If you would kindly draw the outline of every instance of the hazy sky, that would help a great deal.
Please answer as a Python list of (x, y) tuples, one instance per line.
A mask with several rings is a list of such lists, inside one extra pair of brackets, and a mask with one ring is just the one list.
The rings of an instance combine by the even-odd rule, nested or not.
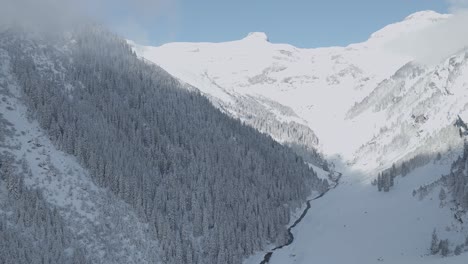
[(85, 17), (99, 20), (115, 31), (127, 38), (143, 44), (158, 45), (169, 42), (180, 41), (201, 42), (199, 41), (217, 42), (241, 39), (250, 32), (257, 31), (266, 32), (271, 42), (280, 43), (289, 43), (299, 47), (313, 47), (339, 45), (345, 45), (366, 40), (370, 34), (390, 23), (400, 21), (413, 12), (424, 10), (432, 10), (444, 13), (450, 12), (459, 7), (464, 7), (468, 0), (294, 0), (290, 1), (278, 0), (233, 0), (229, 1), (219, 0), (0, 0), (0, 25), (4, 22), (19, 21), (30, 26), (48, 28), (74, 22)]
[[(239, 39), (254, 31), (262, 31), (267, 33), (271, 42), (288, 43), (301, 47), (312, 47), (338, 45), (344, 45), (365, 40), (373, 32), (390, 23), (399, 21), (413, 12), (424, 10), (433, 10), (444, 13), (449, 12), (449, 5), (447, 1), (439, 0), (297, 0), (290, 1), (268, 0), (237, 0), (233, 1), (211, 0), (176, 0), (172, 1), (158, 0), (159, 5), (155, 5), (145, 10), (145, 15), (140, 17), (130, 16), (125, 6), (118, 12), (109, 17), (112, 25), (120, 32), (128, 37), (154, 45), (159, 45), (166, 42), (181, 41), (198, 41), (218, 42)], [(152, 2), (148, 0), (143, 2)]]

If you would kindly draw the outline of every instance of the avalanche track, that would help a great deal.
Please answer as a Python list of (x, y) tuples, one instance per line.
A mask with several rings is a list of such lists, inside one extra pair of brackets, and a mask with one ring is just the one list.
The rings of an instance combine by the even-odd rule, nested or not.
[(265, 254), (263, 260), (259, 263), (262, 264), (268, 264), (274, 252), (275, 251), (283, 248), (288, 246), (292, 244), (294, 240), (294, 236), (292, 233), (292, 229), (294, 229), (304, 218), (307, 214), (309, 210), (311, 207), (311, 202), (318, 199), (323, 197), (325, 194), (331, 190), (336, 188), (339, 184), (340, 178), (341, 180), (342, 173), (338, 172), (336, 172), (338, 175), (334, 181), (335, 183), (332, 187), (328, 189), (324, 192), (317, 196), (311, 199), (307, 200), (306, 205), (306, 207), (300, 216), (288, 229), (288, 238), (287, 242), (282, 245), (278, 246), (274, 248), (270, 251)]

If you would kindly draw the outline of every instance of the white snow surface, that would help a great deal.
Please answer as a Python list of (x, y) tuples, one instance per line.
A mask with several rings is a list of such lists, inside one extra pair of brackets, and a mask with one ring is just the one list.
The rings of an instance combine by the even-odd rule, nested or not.
[[(380, 193), (376, 191), (376, 187), (344, 180), (336, 191), (332, 191), (320, 199), (314, 201), (311, 205), (311, 212), (293, 232), (295, 239), (294, 243), (284, 249), (275, 252), (269, 263), (274, 264), (294, 263), (298, 264), (317, 263), (345, 263), (354, 264), (389, 263), (466, 263), (468, 255), (445, 258), (429, 255), (428, 249), (430, 245), (432, 229), (436, 228), (440, 239), (450, 238), (452, 245), (463, 243), (468, 230), (464, 229), (453, 217), (453, 213), (448, 205), (440, 207), (438, 195), (440, 188), (420, 200), (418, 196), (412, 197), (412, 191), (421, 185), (428, 184), (449, 171), (450, 162), (445, 161), (437, 164), (432, 163), (416, 170), (405, 177), (397, 177), (394, 189), (387, 193)], [(465, 215), (464, 221), (468, 220)]]
[[(464, 49), (435, 65), (422, 65), (414, 62), (415, 57), (395, 51), (391, 46), (401, 38), (435, 26), (448, 20), (452, 16), (425, 10), (409, 16), (402, 21), (388, 26), (372, 34), (367, 41), (343, 47), (304, 49), (285, 44), (270, 43), (265, 33), (253, 33), (241, 40), (222, 43), (171, 43), (156, 47), (142, 46), (128, 40), (139, 57), (158, 65), (182, 81), (195, 87), (212, 99), (232, 103), (234, 98), (246, 96), (268, 99), (293, 110), (297, 122), (307, 125), (314, 131), (320, 141), (320, 149), (343, 175), (340, 185), (320, 199), (313, 201), (311, 211), (293, 231), (295, 238), (293, 244), (274, 253), (270, 263), (360, 263), (468, 263), (468, 254), (446, 258), (428, 255), (432, 231), (436, 227), (440, 238), (450, 238), (451, 250), (468, 235), (466, 226), (455, 221), (450, 205), (439, 206), (439, 186), (424, 198), (413, 197), (412, 191), (423, 185), (432, 183), (442, 175), (450, 173), (450, 164), (461, 151), (463, 140), (453, 125), (458, 116), (468, 122), (468, 55)], [(413, 171), (405, 177), (397, 177), (394, 189), (387, 193), (381, 193), (370, 183), (380, 171), (419, 155), (433, 156), (440, 152), (444, 158), (439, 162), (432, 162)], [(247, 264), (260, 262), (265, 252), (260, 252), (247, 260)], [(292, 118), (271, 109), (280, 121)]]
[[(342, 47), (303, 49), (286, 44), (269, 43), (265, 33), (251, 33), (242, 40), (223, 43), (170, 43), (158, 47), (142, 46), (130, 41), (129, 42), (139, 56), (160, 66), (181, 80), (195, 87), (208, 96), (226, 102), (232, 102), (232, 97), (248, 96), (268, 99), (292, 109), (299, 118), (293, 121), (308, 125), (317, 135), (320, 140), (319, 149), (328, 156), (339, 156), (346, 161), (353, 161), (364, 158), (357, 153), (362, 146), (372, 141), (382, 128), (389, 124), (384, 117), (386, 113), (376, 114), (370, 111), (361, 115), (357, 118), (347, 118), (347, 114), (351, 107), (365, 98), (383, 81), (389, 78), (414, 58), (405, 54), (397, 53), (387, 46), (400, 37), (434, 25), (448, 19), (451, 15), (444, 15), (431, 11), (424, 11), (408, 16), (404, 21), (390, 25), (375, 33), (365, 42)], [(361, 169), (375, 171), (375, 168), (387, 166), (394, 161), (389, 157), (386, 161), (360, 162)], [(277, 111), (272, 110), (279, 120), (291, 120), (291, 116), (283, 116)]]

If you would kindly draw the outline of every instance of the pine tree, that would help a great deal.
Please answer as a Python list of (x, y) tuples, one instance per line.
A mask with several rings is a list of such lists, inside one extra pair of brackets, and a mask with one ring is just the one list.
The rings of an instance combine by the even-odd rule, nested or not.
[(432, 255), (436, 255), (439, 251), (440, 249), (439, 242), (440, 244), (436, 231), (436, 229), (434, 229), (432, 234), (432, 238), (430, 250)]
[(461, 245), (457, 245), (454, 251), (454, 254), (457, 256), (461, 254), (462, 250), (462, 246)]
[(447, 197), (446, 193), (444, 188), (441, 188), (439, 194), (440, 206), (443, 206), (444, 204), (444, 202)]
[(389, 192), (391, 186), (392, 180), (392, 178), (390, 174), (388, 173), (383, 173), (383, 181), (384, 187), (383, 185), (384, 192)]
[(390, 174), (389, 179), (389, 186), (392, 187), (394, 186), (394, 179), (396, 176), (396, 174)]
[(392, 178), (396, 177), (397, 173), (397, 171), (395, 163), (393, 163), (392, 166), (390, 173), (390, 174)]
[(443, 188), (441, 188), (439, 194), (439, 198), (442, 202), (443, 201), (445, 200), (447, 196), (446, 195), (445, 189)]
[(406, 162), (403, 162), (401, 166), (401, 174), (403, 177), (407, 175), (409, 172), (410, 171), (408, 166)]
[(379, 192), (382, 191), (383, 186), (383, 182), (381, 173), (379, 173), (377, 181), (378, 190)]
[(446, 240), (441, 240), (439, 244), (439, 248), (441, 253), (441, 255), (445, 257), (449, 255), (450, 251), (449, 248), (449, 244), (448, 239), (444, 239)]

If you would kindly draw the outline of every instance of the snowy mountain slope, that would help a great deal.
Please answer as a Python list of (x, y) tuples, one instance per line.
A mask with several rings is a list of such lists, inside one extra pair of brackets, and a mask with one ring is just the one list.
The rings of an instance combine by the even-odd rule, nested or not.
[[(40, 192), (49, 206), (57, 209), (60, 216), (64, 220), (67, 231), (71, 234), (73, 243), (78, 246), (85, 249), (87, 263), (156, 263), (158, 243), (148, 234), (148, 226), (122, 201), (118, 199), (108, 190), (97, 186), (91, 179), (88, 171), (78, 164), (76, 158), (58, 150), (53, 144), (37, 122), (30, 119), (31, 113), (27, 109), (22, 99), (20, 88), (11, 72), (10, 57), (4, 49), (0, 47), (0, 118), (14, 134), (0, 136), (0, 158), (7, 154), (13, 157), (18, 164), (22, 164), (28, 168), (24, 178), (24, 184), (34, 192)], [(0, 195), (5, 195), (5, 190), (0, 189)], [(0, 159), (0, 165), (6, 160)], [(47, 59), (42, 62), (48, 63)]]
[(459, 116), (466, 117), (468, 106), (467, 102), (468, 92), (467, 88), (468, 74), (467, 53), (462, 51), (434, 67), (428, 67), (410, 63), (404, 66), (391, 77), (380, 84), (363, 100), (355, 105), (348, 113), (348, 117), (358, 123), (362, 123), (372, 119), (375, 127), (373, 132), (375, 136), (370, 143), (361, 147), (357, 153), (372, 153), (379, 158), (388, 155), (386, 163), (383, 157), (379, 162), (388, 166), (389, 162), (402, 154), (401, 149), (405, 149), (406, 153), (414, 152), (413, 156), (417, 154), (435, 154), (439, 152), (443, 152), (460, 144), (460, 138), (457, 130), (452, 126)]
[[(403, 35), (423, 29), (448, 19), (450, 15), (443, 15), (430, 11), (425, 11), (408, 16), (404, 21), (390, 25), (375, 33), (365, 42), (342, 47), (310, 49), (300, 49), (290, 45), (269, 43), (265, 33), (252, 33), (242, 40), (223, 43), (172, 43), (157, 47), (147, 47), (138, 45), (130, 41), (138, 55), (159, 65), (178, 78), (196, 87), (220, 104), (235, 116), (242, 116), (236, 106), (246, 95), (250, 98), (265, 98), (290, 109), (293, 115), (286, 115), (271, 108), (267, 110), (275, 116), (277, 120), (290, 120), (309, 127), (317, 137), (319, 144), (313, 145), (329, 156), (340, 155), (346, 160), (354, 160), (357, 151), (361, 145), (371, 142), (374, 132), (374, 122), (359, 122), (346, 119), (347, 112), (356, 103), (367, 97), (379, 83), (392, 76), (402, 67), (412, 60), (411, 56), (393, 52), (387, 45)], [(370, 170), (376, 169), (373, 163), (374, 167), (368, 166)], [(344, 130), (347, 136), (343, 137)]]
[[(186, 82), (189, 89), (204, 87), (204, 89), (198, 89), (203, 93), (211, 100), (213, 104), (223, 111), (237, 118), (261, 131), (270, 135), (279, 142), (284, 143), (298, 149), (298, 153), (311, 162), (321, 166), (324, 162), (323, 158), (318, 154), (316, 150), (319, 146), (319, 142), (317, 136), (310, 128), (305, 120), (297, 115), (292, 108), (268, 97), (263, 95), (247, 93), (233, 89), (225, 89), (226, 84), (217, 82), (224, 79), (217, 76), (211, 76), (207, 69), (198, 76), (184, 69), (182, 74), (175, 74), (168, 69), (164, 68), (170, 73), (183, 82)], [(251, 42), (266, 42), (266, 36), (262, 33), (252, 33), (244, 41)], [(246, 84), (240, 84), (234, 83), (234, 87), (247, 87), (251, 82), (261, 84), (263, 76), (259, 75), (248, 79)], [(213, 63), (214, 68), (221, 68), (216, 63), (217, 61), (221, 62), (225, 60), (223, 55), (225, 51), (221, 49), (218, 54), (223, 58), (209, 58), (208, 60)], [(244, 65), (249, 65), (249, 56), (242, 56), (240, 64), (241, 68), (233, 64), (233, 71), (242, 69)], [(130, 40), (129, 44), (140, 54), (151, 48), (139, 46)], [(274, 66), (264, 70), (267, 74), (281, 69)], [(174, 59), (181, 61), (184, 59), (170, 55), (166, 58), (170, 61)], [(234, 46), (234, 50), (241, 51), (245, 48)], [(195, 51), (191, 50), (189, 52), (199, 53), (199, 49), (194, 47)], [(148, 61), (155, 61), (148, 57)], [(284, 49), (282, 53), (288, 54)], [(195, 61), (193, 65), (199, 64)], [(167, 54), (164, 50), (163, 54)]]
[[(400, 39), (448, 21), (452, 16), (425, 11), (408, 16), (404, 21), (390, 25), (375, 33), (365, 42), (342, 47), (311, 49), (300, 49), (290, 45), (269, 43), (265, 33), (253, 33), (241, 40), (224, 43), (172, 43), (157, 47), (145, 47), (129, 42), (140, 57), (155, 63), (183, 81), (199, 89), (218, 106), (234, 116), (242, 118), (240, 112), (245, 111), (245, 103), (253, 99), (259, 102), (264, 98), (277, 104), (258, 112), (256, 107), (247, 107), (252, 119), (260, 119), (265, 110), (277, 120), (294, 121), (308, 127), (317, 138), (316, 146), (332, 160), (343, 174), (342, 181), (339, 187), (313, 203), (311, 211), (294, 232), (296, 239), (292, 245), (274, 253), (270, 263), (377, 263), (383, 261), (390, 263), (466, 263), (467, 254), (445, 258), (429, 255), (431, 233), (435, 227), (442, 239), (448, 238), (450, 250), (465, 241), (467, 226), (455, 218), (453, 212), (458, 210), (455, 200), (441, 207), (438, 197), (440, 185), (432, 189), (420, 199), (412, 194), (414, 189), (437, 182), (441, 175), (449, 175), (452, 163), (462, 151), (464, 140), (455, 124), (459, 116), (464, 120), (468, 119), (467, 102), (468, 65), (466, 51), (462, 50), (433, 65), (423, 65), (416, 62), (412, 54), (399, 52), (393, 47)], [(371, 183), (379, 173), (395, 165), (402, 166), (403, 162), (417, 163), (406, 177), (399, 176), (389, 193), (379, 193)], [(251, 258), (252, 263), (259, 263), (263, 253)], [(283, 140), (266, 130), (279, 142)], [(287, 115), (276, 108), (289, 110)]]

